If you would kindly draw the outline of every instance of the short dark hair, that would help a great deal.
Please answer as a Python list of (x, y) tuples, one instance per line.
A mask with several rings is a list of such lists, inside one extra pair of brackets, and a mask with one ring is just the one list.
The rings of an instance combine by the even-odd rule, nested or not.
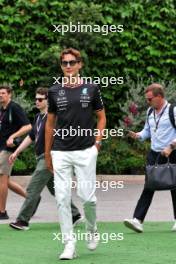
[(151, 91), (152, 92), (154, 96), (158, 96), (159, 95), (164, 98), (165, 95), (164, 88), (161, 84), (157, 83), (152, 83), (152, 84), (148, 86), (145, 90), (145, 93), (147, 93)]
[(46, 99), (48, 96), (48, 88), (46, 87), (38, 87), (36, 90), (36, 94), (39, 93), (37, 94), (45, 95)]
[(60, 57), (60, 61), (62, 61), (63, 57), (65, 56), (63, 55), (70, 54), (72, 55), (75, 56), (76, 60), (79, 62), (83, 61), (82, 60), (81, 54), (79, 50), (72, 48), (68, 48), (66, 49), (65, 49), (61, 52)]
[(0, 86), (0, 90), (3, 89), (5, 89), (9, 95), (10, 94), (11, 94), (13, 90), (11, 86), (9, 85), (5, 85), (1, 84)]

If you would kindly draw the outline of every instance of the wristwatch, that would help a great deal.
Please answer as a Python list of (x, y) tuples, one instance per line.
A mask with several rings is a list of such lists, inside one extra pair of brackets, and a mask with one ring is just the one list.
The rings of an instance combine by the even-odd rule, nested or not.
[(97, 141), (99, 140), (95, 141), (95, 145), (96, 144), (101, 146), (102, 145), (102, 141)]

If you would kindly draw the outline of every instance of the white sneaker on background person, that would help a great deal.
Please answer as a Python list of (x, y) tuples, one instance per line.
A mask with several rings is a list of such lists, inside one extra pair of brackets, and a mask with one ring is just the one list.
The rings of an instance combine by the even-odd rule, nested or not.
[(84, 216), (83, 216), (79, 214), (77, 215), (72, 217), (73, 227), (74, 227), (80, 224), (85, 222)]
[(136, 232), (141, 233), (143, 232), (143, 225), (137, 218), (134, 218), (130, 219), (125, 219), (124, 222), (125, 226), (131, 229)]
[(172, 231), (176, 232), (176, 219), (175, 222), (172, 228)]

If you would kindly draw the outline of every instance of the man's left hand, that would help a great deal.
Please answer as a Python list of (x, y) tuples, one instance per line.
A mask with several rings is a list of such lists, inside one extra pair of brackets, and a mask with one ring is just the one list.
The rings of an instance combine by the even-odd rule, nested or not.
[(166, 147), (161, 153), (163, 156), (168, 157), (169, 157), (170, 153), (171, 155), (172, 149), (170, 147)]
[(14, 147), (15, 146), (13, 142), (14, 138), (10, 136), (6, 142), (7, 146), (10, 147)]

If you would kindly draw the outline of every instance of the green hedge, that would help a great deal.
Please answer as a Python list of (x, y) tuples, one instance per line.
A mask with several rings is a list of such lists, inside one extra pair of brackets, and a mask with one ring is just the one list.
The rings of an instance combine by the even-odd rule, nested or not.
[[(1, 10), (0, 19), (0, 35), (1, 39), (0, 48), (0, 63), (1, 67), (0, 76), (0, 82), (5, 81), (9, 81), (15, 85), (15, 89), (23, 89), (28, 91), (29, 96), (33, 96), (35, 88), (40, 85), (50, 85), (53, 81), (52, 77), (60, 74), (60, 70), (58, 70), (58, 53), (65, 47), (72, 46), (82, 50), (85, 61), (85, 67), (82, 75), (91, 76), (110, 76), (124, 76), (124, 85), (114, 85), (107, 88), (103, 88), (103, 95), (106, 106), (109, 126), (113, 126), (117, 123), (121, 113), (118, 105), (119, 99), (123, 101), (125, 93), (129, 88), (125, 81), (126, 74), (135, 80), (140, 76), (146, 80), (152, 75), (154, 80), (163, 79), (168, 80), (175, 79), (175, 57), (176, 53), (175, 44), (176, 26), (175, 28), (176, 6), (175, 0), (155, 1), (144, 0), (124, 1), (117, 0), (105, 1), (94, 1), (76, 0), (72, 1), (40, 0), (0, 0), (0, 6)], [(63, 36), (57, 32), (53, 32), (54, 29), (53, 24), (61, 24), (78, 23), (78, 21), (83, 24), (97, 24), (101, 26), (104, 24), (124, 25), (124, 32), (120, 33), (110, 33), (106, 36), (98, 33), (67, 33)], [(22, 78), (25, 85), (20, 88), (19, 82)]]
[[(141, 78), (144, 86), (152, 75), (153, 81), (161, 79), (168, 82), (172, 79), (175, 84), (175, 57), (176, 53), (175, 44), (176, 29), (175, 25), (176, 11), (176, 4), (175, 0), (156, 1), (144, 0), (123, 1), (117, 0), (106, 1), (104, 0), (93, 1), (77, 0), (70, 1), (42, 0), (0, 0), (0, 36), (1, 40), (0, 47), (0, 63), (1, 67), (0, 76), (0, 82), (11, 82), (14, 86), (18, 94), (22, 91), (27, 91), (27, 97), (33, 98), (35, 89), (40, 85), (50, 86), (53, 82), (53, 76), (59, 76), (61, 73), (58, 62), (58, 54), (63, 48), (71, 46), (81, 50), (84, 58), (85, 65), (82, 74), (84, 76), (114, 77), (124, 76), (124, 85), (112, 85), (107, 88), (102, 88), (102, 92), (106, 108), (108, 124), (108, 128), (119, 125), (119, 120), (123, 114), (118, 103), (123, 103), (126, 98), (126, 92), (130, 90), (130, 85), (125, 76), (137, 82), (137, 78)], [(114, 173), (125, 171), (129, 164), (142, 166), (143, 160), (138, 148), (135, 150), (139, 152), (139, 158), (130, 152), (125, 165), (120, 156), (117, 149), (112, 152), (111, 148), (114, 144), (113, 139), (107, 147), (110, 151), (108, 155), (102, 150), (102, 154), (100, 154), (98, 171)], [(110, 33), (106, 36), (99, 33), (67, 33), (63, 35), (57, 32), (53, 32), (54, 29), (53, 24), (69, 24), (69, 22), (104, 26), (104, 24), (113, 25), (123, 25), (125, 30), (121, 33)]]
[(144, 168), (146, 160), (146, 156), (147, 152), (149, 146), (148, 143), (141, 144), (134, 141), (128, 138), (109, 138), (109, 139), (103, 142), (103, 145), (98, 157), (97, 168), (97, 173), (100, 174), (143, 174), (144, 172)]
[(26, 175), (30, 174), (34, 171), (36, 164), (35, 152), (34, 151), (33, 145), (29, 146), (24, 152), (22, 152), (15, 162), (14, 165), (12, 173), (14, 175)]

